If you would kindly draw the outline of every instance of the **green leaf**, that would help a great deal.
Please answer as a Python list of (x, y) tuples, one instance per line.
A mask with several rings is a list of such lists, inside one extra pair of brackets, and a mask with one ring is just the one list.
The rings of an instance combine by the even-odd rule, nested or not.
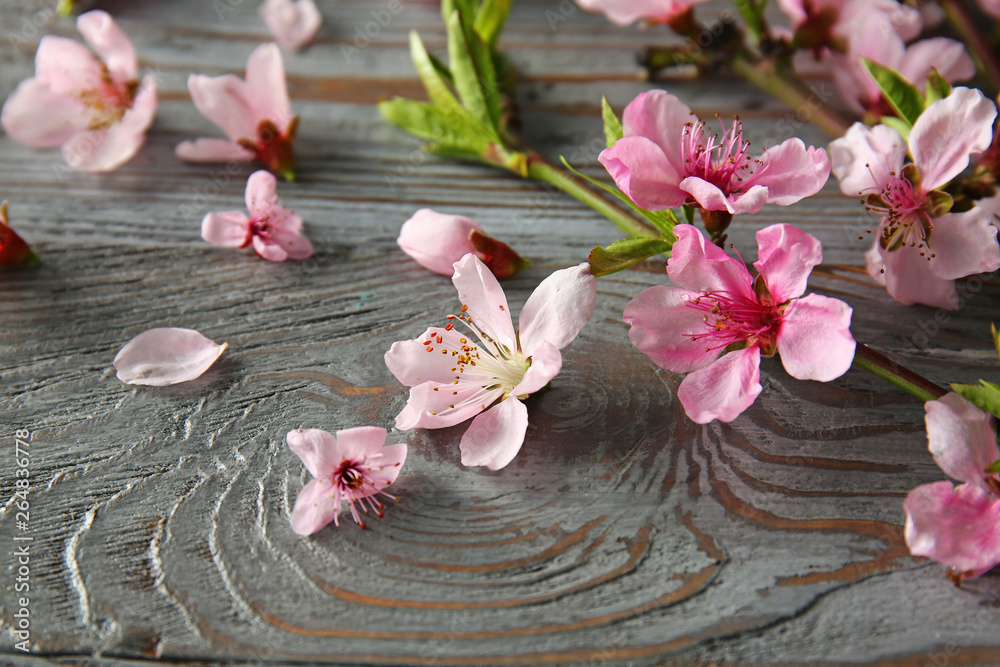
[(954, 391), (984, 410), (995, 416), (1000, 417), (1000, 385), (995, 384), (984, 380), (980, 380), (980, 385), (973, 385), (952, 383), (950, 386)]
[(481, 129), (466, 117), (450, 116), (431, 103), (415, 101), (397, 97), (391, 100), (379, 103), (379, 110), (385, 119), (411, 134), (430, 141), (478, 156), (485, 154), (490, 145), (482, 135)]
[(662, 239), (646, 237), (631, 237), (611, 243), (607, 248), (595, 247), (588, 257), (591, 273), (596, 277), (607, 275), (623, 270), (649, 257), (670, 252), (672, 243)]
[(1000, 459), (987, 466), (985, 470), (986, 474), (1000, 474)]
[(481, 5), (475, 17), (474, 28), (490, 50), (494, 49), (512, 6), (512, 0), (484, 0)]
[(478, 84), (483, 93), (490, 119), (489, 125), (494, 128), (498, 127), (501, 115), (501, 102), (499, 86), (496, 73), (493, 52), (482, 36), (476, 31), (464, 15), (459, 15), (464, 33), (466, 44), (475, 71)]
[(694, 218), (696, 209), (692, 206), (684, 205), (682, 207), (682, 212), (685, 220), (687, 224), (694, 225), (695, 218)]
[(940, 75), (936, 68), (932, 68), (927, 76), (925, 105), (928, 106), (935, 102), (948, 96), (951, 92), (951, 87), (948, 81)]
[(742, 17), (747, 28), (753, 38), (754, 43), (759, 43), (761, 39), (763, 31), (763, 15), (767, 4), (767, 0), (761, 0), (758, 2), (754, 0), (734, 0), (734, 4)]
[(439, 72), (424, 45), (418, 33), (414, 30), (410, 34), (410, 44), (411, 58), (418, 74), (432, 102), (446, 113), (458, 116), (468, 116), (466, 112), (448, 87), (448, 84)]
[(441, 0), (441, 6), (442, 20), (446, 25), (451, 15), (457, 10), (465, 16), (471, 17), (475, 15), (477, 8), (478, 0)]
[(562, 164), (573, 174), (591, 184), (613, 195), (655, 227), (661, 234), (663, 238), (671, 243), (677, 239), (673, 232), (673, 227), (680, 222), (673, 210), (657, 211), (649, 211), (640, 207), (618, 189), (585, 175), (572, 167), (565, 158), (561, 157)]
[(879, 64), (867, 58), (862, 58), (862, 62), (877, 84), (886, 99), (900, 118), (911, 127), (925, 108), (924, 98), (918, 89), (897, 71)]
[[(461, 98), (463, 106), (485, 127), (491, 128), (491, 139), (500, 140), (493, 131), (497, 123), (488, 105), (485, 92), (471, 52), (461, 14), (457, 11), (452, 13), (447, 23), (449, 60), (454, 85)], [(499, 118), (499, 105), (496, 104), (496, 118)], [(479, 39), (474, 34), (472, 38)]]
[(997, 349), (998, 355), (1000, 355), (1000, 330), (998, 330), (995, 324), (991, 324), (991, 333), (994, 339), (995, 348)]
[(611, 149), (615, 142), (623, 137), (623, 127), (621, 122), (612, 108), (606, 97), (602, 96), (602, 116), (607, 147)]
[(908, 140), (911, 127), (906, 121), (894, 116), (883, 116), (880, 120), (881, 123), (897, 130), (904, 140)]

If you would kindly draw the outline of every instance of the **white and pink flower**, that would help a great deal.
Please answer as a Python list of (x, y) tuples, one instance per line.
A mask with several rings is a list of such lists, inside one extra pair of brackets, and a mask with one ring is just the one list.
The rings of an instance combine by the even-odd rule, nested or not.
[(3, 128), (15, 140), (35, 148), (47, 149), (61, 146), (64, 158), (72, 168), (90, 172), (104, 172), (113, 170), (130, 160), (144, 144), (146, 132), (153, 121), (157, 106), (156, 79), (148, 74), (138, 81), (138, 63), (134, 46), (107, 12), (95, 10), (81, 15), (77, 20), (77, 29), (97, 55), (73, 40), (49, 35), (42, 38), (37, 51), (35, 76), (22, 82), (4, 104), (0, 119)]
[(634, 345), (657, 365), (673, 372), (686, 373), (677, 394), (688, 416), (695, 422), (732, 421), (754, 402), (762, 389), (759, 379), (760, 359), (778, 353), (787, 372), (795, 378), (827, 382), (839, 377), (851, 367), (856, 345), (850, 331), (852, 309), (840, 300), (814, 294), (804, 296), (810, 271), (822, 261), (822, 246), (816, 238), (788, 224), (776, 224), (756, 232), (760, 258), (753, 265), (760, 274), (754, 280), (745, 265), (706, 240), (698, 229), (690, 225), (678, 225), (674, 230), (677, 237), (666, 271), (674, 287), (656, 286), (642, 292), (625, 306), (624, 319), (631, 327), (629, 335)]
[(280, 47), (288, 52), (297, 52), (310, 43), (314, 38), (322, 23), (322, 16), (313, 0), (266, 0), (257, 11)]
[(248, 58), (245, 80), (231, 74), (215, 77), (191, 75), (188, 80), (188, 88), (197, 109), (226, 133), (228, 140), (205, 138), (183, 142), (176, 147), (175, 152), (180, 159), (193, 162), (259, 161), (288, 180), (294, 180), (294, 157), (292, 145), (298, 126), (298, 116), (293, 116), (288, 95), (283, 60), (277, 44), (269, 43), (257, 47)]
[(959, 395), (951, 393), (939, 399), (925, 404), (929, 448), (940, 468), (951, 477), (964, 483), (957, 486), (945, 481), (924, 485), (912, 490), (903, 504), (906, 512), (905, 538), (912, 554), (931, 558), (951, 568), (956, 581), (981, 575), (1000, 563), (1000, 476), (986, 472), (987, 467), (1000, 459), (994, 418)]
[(249, 216), (241, 211), (230, 211), (207, 214), (202, 223), (202, 238), (210, 243), (228, 247), (243, 248), (252, 244), (256, 253), (262, 258), (281, 263), (287, 259), (300, 260), (312, 256), (314, 249), (309, 240), (301, 235), (303, 224), (301, 216), (282, 206), (276, 192), (277, 181), (273, 174), (262, 170), (251, 175), (247, 183), (245, 195)]
[[(525, 303), (520, 314), (518, 331), (514, 328), (506, 297), (495, 276), (471, 253), (455, 264), (452, 280), (463, 304), (460, 317), (448, 316), (453, 322), (444, 327), (430, 327), (420, 338), (394, 343), (384, 358), (389, 369), (401, 383), (411, 388), (408, 403), (396, 418), (397, 429), (449, 427), (473, 418), (460, 443), (463, 465), (500, 469), (511, 462), (523, 444), (528, 424), (527, 409), (520, 400), (546, 386), (562, 369), (561, 349), (574, 340), (593, 312), (597, 288), (587, 263), (555, 272), (543, 281)], [(471, 333), (463, 333), (452, 327), (455, 320), (464, 321)]]
[(377, 517), (382, 517), (384, 506), (377, 496), (397, 499), (384, 491), (396, 479), (407, 456), (406, 444), (384, 445), (387, 435), (386, 429), (374, 427), (357, 427), (336, 432), (336, 436), (319, 429), (298, 429), (289, 432), (286, 437), (288, 445), (301, 460), (314, 478), (299, 493), (291, 514), (292, 530), (300, 535), (311, 535), (332, 522), (339, 527), (339, 515), (343, 502), (347, 501), (353, 520), (363, 528), (366, 526), (359, 511), (366, 513), (371, 509)]
[(806, 146), (798, 137), (790, 139), (756, 157), (751, 157), (749, 143), (743, 139), (741, 126), (738, 119), (720, 135), (715, 135), (676, 97), (660, 89), (642, 93), (626, 107), (623, 116), (624, 137), (600, 154), (600, 160), (621, 190), (640, 207), (649, 210), (662, 210), (693, 203), (705, 211), (723, 211), (729, 214), (756, 213), (766, 204), (790, 205), (816, 193), (829, 177), (830, 163), (825, 150)]
[[(940, 190), (967, 167), (971, 156), (990, 147), (997, 107), (976, 89), (955, 88), (951, 95), (930, 105), (915, 122), (907, 142), (896, 130), (882, 124), (871, 128), (857, 122), (843, 137), (829, 144), (834, 171), (845, 194), (863, 196), (869, 209), (881, 215), (874, 245), (866, 256), (869, 274), (887, 288), (889, 295), (904, 304), (920, 303), (945, 308), (957, 308), (958, 300), (954, 279), (1000, 268), (1000, 247), (997, 243), (997, 229), (993, 224), (1000, 202), (996, 199), (982, 200), (966, 212), (950, 213), (952, 198)], [(913, 162), (905, 164), (908, 150)]]

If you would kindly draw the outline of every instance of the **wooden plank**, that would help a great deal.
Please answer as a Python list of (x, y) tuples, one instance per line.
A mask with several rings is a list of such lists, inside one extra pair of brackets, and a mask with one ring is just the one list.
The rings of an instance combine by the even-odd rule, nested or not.
[[(855, 370), (831, 385), (795, 381), (773, 359), (763, 364), (765, 393), (732, 425), (694, 426), (673, 399), (680, 377), (656, 369), (628, 343), (621, 309), (641, 288), (666, 281), (660, 261), (601, 280), (595, 317), (564, 356), (564, 369), (551, 388), (528, 400), (531, 423), (523, 451), (508, 468), (494, 473), (459, 465), (460, 428), (391, 434), (412, 447), (394, 504), (364, 532), (351, 523), (304, 540), (291, 533), (287, 514), (308, 474), (283, 442), (288, 429), (391, 425), (407, 396), (380, 360), (393, 341), (414, 336), (458, 307), (450, 282), (416, 267), (394, 245), (400, 223), (420, 206), (468, 215), (533, 259), (533, 268), (505, 284), (513, 308), (553, 269), (581, 262), (593, 246), (616, 238), (611, 226), (572, 200), (511, 176), (423, 156), (417, 143), (380, 121), (372, 104), (391, 94), (420, 94), (406, 51), (406, 34), (415, 26), (440, 50), (444, 37), (435, 3), (408, 3), (350, 62), (342, 51), (385, 1), (321, 2), (326, 22), (317, 46), (287, 61), (295, 111), (302, 115), (299, 181), (280, 186), (285, 202), (302, 214), (319, 252), (307, 262), (276, 265), (201, 242), (197, 226), (206, 211), (240, 207), (247, 168), (180, 164), (171, 153), (177, 141), (217, 132), (189, 105), (184, 84), (189, 72), (240, 71), (250, 50), (266, 37), (252, 2), (235, 3), (220, 21), (210, 2), (107, 2), (136, 43), (144, 65), (159, 73), (163, 103), (143, 153), (117, 173), (95, 176), (62, 170), (57, 152), (36, 152), (0, 137), (0, 178), (14, 223), (46, 258), (36, 270), (4, 274), (0, 287), (3, 455), (18, 427), (31, 430), (32, 650), (42, 659), (29, 662), (4, 641), (0, 660), (13, 663), (314, 662), (337, 664), (888, 664), (991, 664), (1000, 645), (1000, 577), (989, 575), (955, 590), (935, 564), (909, 558), (901, 539), (901, 498), (916, 485), (944, 478), (926, 451), (922, 406)], [(789, 209), (769, 208), (733, 229), (732, 241), (752, 254), (754, 230), (777, 221), (793, 222), (824, 240), (826, 256), (811, 286), (853, 304), (855, 335), (936, 379), (972, 381), (999, 368), (987, 338), (1000, 293), (997, 276), (961, 283), (969, 300), (954, 314), (897, 305), (861, 271), (867, 217), (831, 184), (820, 195)], [(504, 43), (524, 72), (525, 132), (553, 156), (562, 154), (595, 176), (602, 137), (596, 103), (604, 92), (620, 107), (647, 86), (632, 63), (635, 46), (661, 33), (612, 28), (597, 17), (573, 10), (553, 31), (545, 15), (574, 5), (547, 0), (516, 5)], [(165, 389), (125, 387), (116, 380), (110, 361), (125, 341), (149, 327), (190, 326), (232, 346), (219, 363), (198, 381)], [(789, 111), (737, 81), (670, 81), (670, 87), (704, 115), (740, 113), (754, 143), (772, 144), (796, 132), (815, 144), (823, 137)], [(30, 74), (38, 35), (1, 42), (0, 95)], [(9, 35), (52, 3), (0, 0), (0, 35)], [(10, 459), (4, 459), (0, 545), (19, 535), (12, 509)], [(0, 568), (0, 624), (11, 639), (14, 567)], [(44, 29), (72, 36), (72, 23), (52, 17)]]

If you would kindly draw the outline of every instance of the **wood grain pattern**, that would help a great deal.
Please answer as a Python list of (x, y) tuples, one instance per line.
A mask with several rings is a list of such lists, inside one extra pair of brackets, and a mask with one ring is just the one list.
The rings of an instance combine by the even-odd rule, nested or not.
[[(926, 451), (922, 405), (855, 370), (831, 385), (794, 381), (774, 359), (763, 364), (764, 394), (733, 424), (692, 425), (674, 399), (679, 377), (656, 368), (628, 343), (621, 309), (641, 288), (666, 281), (661, 260), (601, 280), (594, 319), (564, 355), (564, 370), (550, 388), (527, 400), (531, 422), (523, 451), (499, 473), (461, 467), (457, 445), (464, 427), (391, 434), (412, 447), (384, 519), (300, 538), (290, 531), (288, 511), (309, 475), (283, 442), (292, 427), (391, 426), (407, 395), (380, 361), (391, 342), (418, 334), (458, 307), (450, 281), (417, 268), (394, 244), (400, 223), (420, 206), (468, 215), (533, 259), (532, 269), (505, 284), (514, 307), (552, 270), (583, 261), (592, 247), (615, 239), (612, 227), (568, 198), (505, 174), (424, 156), (414, 141), (380, 122), (372, 104), (388, 96), (421, 94), (407, 55), (406, 34), (416, 27), (437, 50), (444, 44), (436, 3), (408, 3), (349, 61), (342, 49), (385, 3), (380, 0), (320, 2), (326, 22), (317, 45), (287, 60), (294, 109), (301, 114), (299, 182), (280, 186), (286, 203), (301, 213), (319, 252), (311, 261), (273, 265), (246, 253), (208, 247), (197, 234), (204, 212), (239, 207), (248, 168), (181, 164), (171, 154), (177, 141), (216, 132), (190, 105), (184, 83), (189, 73), (240, 71), (253, 47), (266, 38), (252, 2), (230, 2), (222, 21), (209, 1), (105, 2), (134, 38), (144, 66), (158, 73), (163, 101), (146, 149), (112, 175), (74, 174), (60, 167), (58, 153), (35, 152), (0, 136), (0, 196), (10, 198), (12, 221), (46, 258), (43, 266), (0, 279), (3, 457), (11, 457), (14, 429), (32, 430), (32, 658), (2, 642), (0, 662), (17, 664), (290, 663), (456, 665), (503, 664), (864, 664), (901, 666), (995, 664), (1000, 646), (1000, 577), (991, 574), (956, 590), (935, 564), (909, 557), (901, 538), (901, 500), (913, 486), (944, 478)], [(987, 337), (1000, 297), (997, 275), (962, 282), (965, 305), (952, 314), (894, 304), (864, 273), (859, 239), (870, 220), (833, 186), (794, 208), (770, 208), (732, 229), (731, 241), (752, 254), (754, 230), (777, 221), (793, 222), (824, 240), (826, 255), (810, 287), (853, 304), (855, 336), (940, 381), (971, 381), (1000, 369)], [(503, 44), (522, 70), (526, 135), (595, 175), (602, 141), (597, 102), (605, 93), (619, 108), (647, 86), (633, 65), (636, 47), (662, 34), (614, 28), (567, 2), (517, 2)], [(189, 326), (231, 346), (217, 365), (197, 381), (172, 388), (129, 388), (116, 381), (110, 359), (127, 340), (149, 327)], [(771, 144), (795, 131), (814, 144), (824, 138), (788, 110), (735, 80), (666, 82), (701, 114), (741, 115), (752, 141)], [(0, 95), (30, 74), (38, 38), (23, 27), (53, 2), (0, 0)], [(4, 458), (0, 542), (5, 564), (14, 533), (11, 459)], [(14, 567), (0, 568), (0, 625), (10, 641)], [(49, 16), (43, 31), (72, 36), (72, 23)], [(550, 26), (547, 11), (567, 19)]]

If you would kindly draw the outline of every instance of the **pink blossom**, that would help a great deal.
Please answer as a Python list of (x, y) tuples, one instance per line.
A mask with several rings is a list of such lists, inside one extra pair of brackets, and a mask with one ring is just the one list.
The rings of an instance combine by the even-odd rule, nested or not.
[(907, 47), (895, 32), (884, 34), (874, 22), (858, 27), (858, 38), (854, 40), (846, 54), (834, 54), (833, 59), (835, 80), (844, 99), (850, 107), (860, 114), (871, 113), (877, 116), (894, 115), (875, 81), (862, 64), (862, 56), (895, 70), (922, 90), (927, 77), (933, 67), (948, 82), (963, 81), (975, 76), (975, 65), (961, 42), (945, 38), (935, 38), (918, 41)]
[(653, 23), (669, 23), (695, 6), (708, 0), (577, 0), (577, 4), (586, 11), (597, 13), (603, 13), (611, 23), (624, 26), (643, 20)]
[(706, 211), (724, 211), (730, 214), (758, 212), (766, 203), (789, 205), (818, 192), (829, 176), (829, 159), (824, 149), (807, 148), (799, 138), (789, 139), (756, 158), (751, 157), (738, 119), (721, 135), (711, 135), (704, 124), (678, 98), (661, 90), (643, 92), (625, 108), (623, 120), (624, 137), (600, 154), (599, 158), (621, 190), (643, 209), (662, 210), (693, 202)]
[(322, 22), (322, 16), (313, 0), (266, 0), (258, 9), (259, 14), (278, 44), (288, 52), (298, 52), (313, 40)]
[(905, 539), (913, 555), (930, 557), (952, 568), (958, 580), (977, 576), (1000, 564), (1000, 477), (986, 472), (986, 468), (1000, 458), (994, 418), (957, 394), (951, 393), (939, 399), (925, 404), (929, 449), (942, 470), (951, 477), (964, 483), (957, 486), (945, 481), (920, 486), (911, 492), (904, 503), (906, 514)]
[(404, 252), (427, 269), (450, 277), (454, 270), (454, 264), (470, 252), (480, 258), (497, 278), (503, 280), (526, 268), (528, 263), (507, 245), (485, 234), (478, 223), (466, 217), (442, 214), (429, 209), (420, 209), (403, 224), (397, 242)]
[(183, 142), (176, 147), (175, 152), (180, 159), (196, 162), (259, 161), (288, 180), (294, 180), (294, 159), (292, 144), (298, 125), (298, 116), (292, 116), (287, 90), (282, 56), (276, 43), (258, 46), (251, 54), (248, 60), (245, 80), (231, 74), (215, 77), (193, 75), (188, 78), (188, 87), (196, 108), (224, 131), (229, 139), (204, 138)]
[[(794, 41), (797, 46), (819, 50), (826, 47), (844, 53), (867, 39), (886, 39), (895, 34), (907, 41), (918, 36), (922, 28), (922, 18), (919, 10), (900, 3), (895, 0), (778, 0), (777, 5), (791, 20), (795, 34)], [(874, 29), (878, 34), (872, 34), (869, 29)]]
[(75, 41), (51, 35), (42, 38), (36, 54), (36, 76), (20, 83), (3, 106), (0, 123), (11, 138), (35, 148), (47, 149), (61, 146), (64, 158), (71, 167), (88, 172), (103, 172), (113, 170), (130, 160), (144, 144), (146, 131), (152, 123), (157, 106), (156, 80), (152, 75), (146, 75), (139, 84), (137, 58), (133, 45), (110, 16), (104, 11), (95, 10), (77, 17), (77, 29), (97, 55)]
[(166, 386), (194, 380), (208, 370), (228, 347), (228, 343), (218, 344), (193, 329), (177, 328), (155, 328), (144, 332), (131, 340), (119, 351), (113, 362), (119, 380), (127, 384), (158, 386)]
[(282, 206), (276, 192), (276, 179), (271, 173), (261, 170), (252, 174), (248, 180), (245, 194), (249, 217), (241, 211), (230, 211), (207, 214), (202, 223), (202, 238), (210, 243), (230, 247), (243, 248), (252, 244), (256, 253), (262, 258), (277, 262), (288, 259), (301, 260), (313, 255), (313, 245), (301, 234), (303, 223), (300, 216)]
[(362, 528), (366, 527), (358, 510), (367, 513), (369, 508), (381, 519), (384, 506), (376, 497), (380, 495), (397, 500), (384, 491), (397, 477), (406, 458), (408, 447), (404, 444), (384, 446), (387, 434), (386, 429), (374, 427), (358, 427), (339, 431), (335, 436), (326, 431), (317, 429), (298, 429), (289, 432), (286, 437), (289, 447), (300, 458), (314, 478), (300, 491), (292, 511), (291, 522), (293, 531), (300, 535), (310, 535), (332, 522), (339, 527), (339, 515), (343, 501), (347, 501), (353, 518)]
[(813, 294), (803, 297), (811, 269), (822, 261), (822, 246), (816, 238), (788, 224), (776, 224), (756, 232), (760, 258), (753, 265), (760, 274), (754, 280), (745, 265), (706, 240), (699, 230), (690, 225), (678, 225), (667, 273), (675, 287), (655, 286), (640, 293), (625, 307), (624, 320), (631, 325), (629, 336), (635, 346), (661, 368), (686, 374), (677, 394), (687, 414), (694, 422), (731, 421), (751, 405), (762, 390), (759, 380), (760, 357), (779, 353), (784, 367), (795, 378), (827, 382), (841, 376), (852, 364), (856, 344), (849, 331), (852, 309), (840, 300)]
[[(885, 286), (892, 297), (905, 304), (921, 303), (946, 308), (959, 306), (954, 279), (1000, 268), (1000, 247), (996, 244), (997, 229), (992, 223), (997, 212), (996, 200), (982, 200), (966, 212), (950, 213), (951, 197), (940, 190), (968, 166), (971, 155), (988, 149), (993, 136), (992, 124), (998, 110), (978, 89), (955, 88), (951, 95), (930, 105), (915, 122), (907, 143), (896, 130), (882, 124), (871, 128), (858, 123), (851, 127), (845, 136), (829, 144), (834, 171), (845, 194), (863, 196), (869, 209), (881, 215), (874, 246), (867, 256), (869, 274)], [(904, 166), (908, 150), (914, 161)]]
[(527, 410), (521, 400), (546, 386), (561, 370), (562, 360), (560, 350), (572, 342), (592, 314), (596, 297), (596, 283), (586, 263), (554, 272), (539, 285), (521, 309), (519, 331), (515, 331), (504, 292), (490, 270), (471, 253), (456, 263), (452, 279), (463, 305), (459, 319), (465, 322), (472, 334), (463, 334), (451, 326), (429, 328), (420, 338), (394, 343), (384, 358), (389, 369), (401, 383), (411, 388), (407, 405), (396, 418), (396, 427), (403, 430), (418, 428), (446, 428), (475, 417), (461, 440), (462, 464), (469, 466), (483, 465), (495, 470), (507, 466), (521, 448), (528, 424)]

